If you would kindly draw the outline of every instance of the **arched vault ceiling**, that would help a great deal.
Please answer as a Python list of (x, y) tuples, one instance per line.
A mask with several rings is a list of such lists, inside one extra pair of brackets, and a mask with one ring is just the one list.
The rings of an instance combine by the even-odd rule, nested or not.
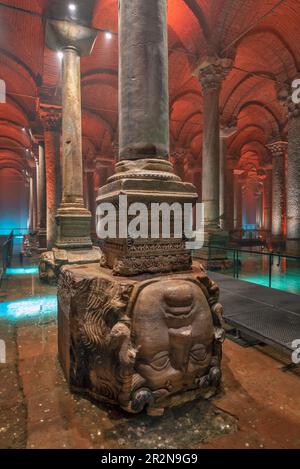
[[(170, 133), (172, 145), (187, 149), (188, 153), (196, 158), (201, 157), (203, 117), (202, 89), (194, 73), (201, 60), (207, 55), (234, 56), (234, 66), (223, 83), (220, 102), (220, 112), (225, 123), (234, 117), (237, 119), (237, 134), (229, 139), (230, 152), (236, 156), (249, 147), (248, 155), (260, 152), (265, 159), (263, 148), (273, 134), (287, 134), (287, 118), (285, 110), (277, 100), (276, 83), (292, 80), (300, 69), (300, 5), (298, 0), (168, 0), (169, 74), (170, 108)], [(44, 41), (44, 20), (47, 15), (66, 17), (68, 9), (68, 0), (6, 0), (0, 3), (0, 78), (6, 82), (8, 93), (6, 103), (0, 105), (0, 141), (5, 146), (17, 146), (17, 155), (32, 144), (29, 128), (41, 130), (41, 122), (37, 111), (41, 102), (61, 104), (61, 61), (56, 52), (46, 48)], [(91, 55), (81, 59), (82, 82), (83, 134), (86, 142), (87, 154), (95, 153), (112, 157), (113, 145), (117, 141), (118, 129), (118, 0), (77, 0), (82, 23), (91, 25), (98, 30), (97, 40)], [(112, 32), (112, 38), (107, 38), (106, 31)], [(26, 127), (26, 135), (22, 134), (22, 127)]]

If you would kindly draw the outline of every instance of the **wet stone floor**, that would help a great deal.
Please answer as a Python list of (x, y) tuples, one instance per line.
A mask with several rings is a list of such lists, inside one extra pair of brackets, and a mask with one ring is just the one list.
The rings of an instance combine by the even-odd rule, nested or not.
[(19, 274), (15, 272), (4, 280), (0, 294), (0, 339), (6, 342), (6, 364), (0, 364), (0, 448), (167, 448), (171, 449), (216, 448), (300, 448), (300, 378), (297, 371), (284, 373), (281, 368), (287, 359), (264, 347), (243, 348), (229, 340), (225, 342), (223, 367), (224, 371), (224, 391), (212, 401), (197, 401), (180, 407), (167, 410), (164, 416), (156, 418), (145, 415), (131, 416), (117, 408), (94, 402), (70, 393), (57, 360), (56, 288), (40, 284), (36, 272)]

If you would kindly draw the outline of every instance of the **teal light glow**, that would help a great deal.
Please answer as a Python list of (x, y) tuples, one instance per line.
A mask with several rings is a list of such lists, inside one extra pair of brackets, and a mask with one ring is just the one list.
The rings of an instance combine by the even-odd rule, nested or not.
[(12, 275), (16, 276), (25, 275), (38, 275), (38, 267), (36, 266), (32, 266), (28, 267), (23, 267), (11, 268), (7, 268), (6, 273), (6, 275)]
[[(272, 288), (297, 294), (300, 294), (300, 275), (296, 273), (295, 274), (291, 274), (287, 275), (273, 275), (271, 281), (271, 286)], [(269, 287), (269, 280), (268, 275), (262, 273), (260, 274), (241, 274), (239, 278), (242, 280), (264, 286)]]
[(42, 319), (46, 316), (52, 316), (57, 314), (57, 298), (54, 294), (50, 296), (36, 297), (27, 298), (20, 300), (13, 301), (0, 303), (0, 317), (12, 320), (17, 320), (40, 316)]

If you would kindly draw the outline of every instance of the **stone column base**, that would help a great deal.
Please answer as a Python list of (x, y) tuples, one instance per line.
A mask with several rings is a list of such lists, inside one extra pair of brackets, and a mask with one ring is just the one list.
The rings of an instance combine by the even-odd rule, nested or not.
[(210, 270), (221, 270), (233, 267), (233, 261), (227, 258), (227, 252), (224, 248), (228, 245), (229, 237), (229, 233), (225, 231), (218, 230), (205, 231), (204, 247), (200, 250), (194, 251), (193, 258), (199, 260), (205, 269)]
[(91, 227), (91, 215), (89, 211), (83, 207), (72, 207), (65, 204), (65, 206), (61, 206), (56, 215), (57, 233), (57, 238), (55, 244), (59, 249), (81, 249), (92, 248), (91, 235), (90, 237)]
[(82, 264), (86, 264), (100, 262), (103, 256), (101, 250), (97, 247), (91, 247), (93, 248), (81, 249), (75, 249), (69, 250), (54, 248), (50, 251), (45, 252), (41, 255), (39, 263), (39, 276), (40, 280), (53, 285), (56, 285), (60, 271), (63, 265)]
[(84, 393), (98, 400), (117, 405), (131, 413), (138, 413), (145, 409), (150, 416), (162, 415), (166, 407), (175, 406), (200, 397), (208, 398), (215, 394), (220, 385), (222, 344), (225, 336), (222, 326), (222, 307), (218, 302), (219, 290), (202, 269), (195, 267), (189, 272), (163, 275), (141, 275), (133, 277), (116, 277), (110, 269), (101, 267), (97, 264), (62, 267), (58, 285), (59, 310), (58, 315), (58, 339), (59, 359), (71, 390)]

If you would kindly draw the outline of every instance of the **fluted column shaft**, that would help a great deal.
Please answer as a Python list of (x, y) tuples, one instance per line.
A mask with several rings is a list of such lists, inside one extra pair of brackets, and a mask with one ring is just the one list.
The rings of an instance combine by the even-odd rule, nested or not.
[(272, 183), (272, 237), (274, 241), (283, 241), (284, 233), (285, 211), (286, 202), (285, 185), (285, 157), (287, 146), (287, 142), (277, 141), (267, 145), (272, 155), (273, 160)]

